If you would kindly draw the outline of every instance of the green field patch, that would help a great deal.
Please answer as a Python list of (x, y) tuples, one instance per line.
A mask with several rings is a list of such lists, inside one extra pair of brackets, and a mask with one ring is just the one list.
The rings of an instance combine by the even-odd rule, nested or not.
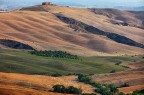
[(33, 74), (52, 74), (56, 73), (65, 74), (75, 73), (80, 74), (78, 73), (87, 74), (99, 74), (108, 73), (113, 70), (117, 71), (116, 72), (125, 70), (129, 69), (120, 65), (116, 65), (116, 63), (121, 62), (126, 62), (124, 61), (131, 62), (140, 60), (144, 60), (142, 58), (125, 56), (118, 56), (114, 57), (104, 56), (86, 57), (78, 56), (79, 58), (79, 60), (75, 59), (64, 58), (48, 57), (47, 57), (32, 55), (28, 51), (10, 50), (0, 49), (0, 71), (3, 72), (12, 72), (16, 73)]

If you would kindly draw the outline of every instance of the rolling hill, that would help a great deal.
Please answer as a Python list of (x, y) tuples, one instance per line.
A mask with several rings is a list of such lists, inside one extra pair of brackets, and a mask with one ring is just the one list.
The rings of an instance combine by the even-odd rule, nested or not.
[[(144, 34), (143, 25), (141, 21), (143, 13), (139, 14), (132, 12), (121, 11), (113, 9), (91, 9), (81, 8), (63, 7), (59, 6), (40, 5), (36, 6), (28, 7), (12, 11), (5, 13), (0, 13), (0, 27), (1, 25), (0, 34), (0, 39), (5, 40), (3, 44), (0, 40), (0, 48), (10, 48), (15, 46), (6, 46), (9, 39), (14, 42), (21, 43), (38, 50), (58, 50), (67, 51), (74, 54), (82, 55), (86, 56), (107, 55), (134, 55), (143, 54), (144, 40), (143, 36)], [(117, 16), (121, 13), (120, 17)], [(20, 45), (16, 44), (16, 47)]]
[[(119, 91), (126, 93), (131, 93), (136, 90), (141, 90), (144, 86), (144, 28), (144, 12), (136, 11), (138, 12), (130, 11), (122, 11), (114, 9), (105, 9), (83, 8), (65, 7), (54, 5), (38, 5), (5, 12), (0, 12), (0, 80), (0, 95), (65, 95), (69, 94), (65, 94), (55, 93), (51, 91), (53, 86), (58, 84), (63, 85), (67, 87), (72, 86), (82, 89), (83, 93), (100, 93), (95, 91), (98, 86), (92, 86), (101, 83), (99, 86), (104, 88), (109, 85), (101, 85), (104, 83), (114, 83), (118, 87)], [(68, 55), (77, 55), (78, 59), (69, 59), (67, 55), (65, 58), (61, 58), (53, 56), (53, 53), (50, 57), (46, 57), (47, 53), (42, 53), (43, 56), (38, 55), (34, 55), (30, 53), (33, 50), (39, 50), (41, 53), (41, 50), (58, 50), (62, 51)], [(81, 75), (88, 77), (88, 83), (79, 82), (78, 75)], [(57, 77), (52, 76), (55, 74), (61, 74)]]

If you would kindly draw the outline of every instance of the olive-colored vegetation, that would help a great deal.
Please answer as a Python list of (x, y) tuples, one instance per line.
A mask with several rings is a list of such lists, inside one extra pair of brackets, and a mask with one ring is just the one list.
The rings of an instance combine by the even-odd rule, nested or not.
[[(112, 71), (113, 70), (115, 70), (115, 72), (120, 71), (128, 69), (116, 63), (122, 62), (121, 63), (125, 62), (142, 61), (143, 61), (143, 59), (139, 57), (121, 56), (109, 56), (111, 57), (106, 56), (88, 57), (84, 57), (78, 56), (81, 60), (65, 58), (49, 57), (39, 56), (31, 54), (27, 51), (9, 50), (0, 49), (0, 72), (12, 72), (17, 73), (36, 74), (49, 74), (55, 77), (61, 76), (61, 75), (65, 74), (69, 75), (73, 74), (78, 75), (78, 80), (87, 84), (89, 84), (96, 88), (95, 91), (96, 93), (100, 93), (102, 95), (126, 95), (123, 93), (118, 91), (117, 87), (113, 84), (103, 84), (92, 82), (91, 81), (88, 75), (96, 74), (101, 73), (108, 73)], [(72, 87), (70, 87), (63, 93), (73, 93), (82, 91), (80, 89), (76, 90), (76, 89)], [(90, 94), (84, 93), (84, 95), (95, 95), (94, 93)], [(130, 94), (133, 95), (142, 95), (140, 94)], [(70, 90), (73, 89), (76, 91), (73, 92)], [(124, 83), (124, 87), (129, 85), (125, 84)]]
[(52, 50), (48, 51), (44, 50), (46, 51), (41, 51), (33, 50), (35, 51), (30, 51), (31, 54), (39, 56), (50, 57), (64, 58), (74, 59), (78, 59), (78, 56), (77, 55), (73, 55), (69, 53), (61, 51), (50, 51)]
[(74, 94), (82, 94), (82, 90), (75, 87), (71, 86), (66, 87), (62, 85), (54, 85), (53, 88), (53, 92), (63, 93)]
[[(96, 88), (95, 91), (95, 92), (100, 94), (101, 95), (143, 95), (144, 91), (144, 90), (139, 91), (135, 91), (131, 94), (124, 94), (123, 92), (119, 92), (118, 88), (113, 84), (104, 84), (93, 82), (92, 83), (89, 77), (89, 76), (81, 74), (78, 74), (78, 80), (79, 82), (83, 82), (92, 86)], [(128, 84), (124, 84), (124, 87), (130, 86)]]
[(88, 57), (84, 57), (78, 56), (79, 58), (79, 60), (75, 59), (64, 58), (50, 57), (39, 56), (30, 54), (30, 52), (28, 51), (10, 50), (0, 49), (0, 72), (9, 72), (14, 73), (33, 74), (47, 74), (49, 75), (54, 74), (54, 76), (58, 76), (55, 74), (60, 74), (64, 75), (71, 74), (80, 74), (78, 73), (87, 74), (99, 74), (108, 73), (113, 70), (117, 71), (116, 72), (125, 70), (129, 69), (119, 65), (114, 65), (118, 62), (125, 62), (125, 61), (129, 62), (133, 62), (133, 60), (139, 61), (144, 59), (142, 59), (142, 58), (126, 56), (113, 56), (115, 57), (109, 56), (104, 56)]
[(109, 72), (111, 73), (115, 73), (117, 71), (113, 69), (113, 70)]
[(143, 90), (139, 90), (135, 91), (131, 94), (128, 95), (144, 95), (144, 88)]
[(86, 84), (90, 83), (90, 79), (87, 75), (79, 74), (78, 75), (78, 81), (81, 82), (88, 83)]
[(128, 83), (124, 83), (124, 84), (119, 87), (129, 87), (129, 84)]
[(53, 90), (51, 91), (61, 93), (74, 94), (87, 95), (97, 95), (94, 93), (82, 93), (82, 90), (78, 88), (71, 86), (66, 87), (62, 85), (54, 85), (53, 88)]
[(113, 84), (103, 84), (92, 82), (90, 80), (88, 76), (86, 75), (79, 74), (78, 77), (78, 81), (83, 82), (87, 84), (89, 84), (96, 88), (95, 91), (96, 92), (101, 94), (102, 95), (119, 95), (118, 92), (118, 91), (117, 87)]
[(81, 95), (97, 95), (94, 93), (84, 93)]
[(62, 76), (62, 74), (56, 73), (50, 75), (54, 77), (58, 77)]
[(132, 93), (128, 94), (119, 94), (122, 95), (144, 95), (144, 89), (142, 90), (137, 90)]
[(118, 62), (114, 65), (119, 65), (123, 62)]

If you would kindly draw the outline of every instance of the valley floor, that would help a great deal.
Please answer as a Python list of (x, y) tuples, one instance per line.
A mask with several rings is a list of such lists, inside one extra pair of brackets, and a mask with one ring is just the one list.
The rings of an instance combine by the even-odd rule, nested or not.
[[(19, 93), (24, 93), (20, 95), (62, 95), (64, 94), (49, 92), (50, 89), (51, 91), (53, 86), (58, 84), (66, 86), (73, 86), (79, 88), (83, 90), (83, 93), (94, 93), (95, 88), (88, 84), (85, 84), (80, 82), (79, 83), (76, 75), (66, 75), (68, 74), (79, 73), (86, 74), (90, 74), (91, 76), (92, 81), (103, 83), (115, 83), (116, 85), (120, 85), (124, 83), (129, 83), (129, 87), (125, 87), (119, 88), (119, 90), (125, 93), (130, 93), (136, 90), (139, 90), (143, 88), (144, 84), (144, 78), (143, 80), (144, 74), (143, 67), (144, 61), (143, 56), (113, 56), (115, 57), (109, 56), (85, 57), (81, 57), (80, 56), (81, 60), (66, 59), (60, 58), (51, 58), (32, 55), (27, 51), (11, 50), (0, 49), (0, 66), (1, 70), (0, 77), (0, 95), (19, 95)], [(64, 73), (64, 76), (55, 77), (49, 76), (51, 74), (58, 73), (59, 70), (59, 73), (63, 75)], [(110, 71), (114, 69), (115, 68), (116, 73), (110, 73)], [(68, 69), (65, 68), (70, 67), (73, 69), (68, 68)], [(66, 72), (62, 71), (65, 70)], [(78, 70), (80, 71), (75, 71)]]

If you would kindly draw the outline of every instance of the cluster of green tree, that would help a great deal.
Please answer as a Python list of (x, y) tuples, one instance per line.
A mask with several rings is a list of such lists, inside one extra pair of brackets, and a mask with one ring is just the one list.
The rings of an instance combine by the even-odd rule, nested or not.
[(62, 85), (57, 85), (53, 86), (53, 92), (63, 93), (72, 94), (82, 94), (82, 90), (72, 86), (66, 87)]
[[(119, 92), (118, 88), (113, 84), (102, 84), (94, 82), (91, 82), (90, 78), (89, 77), (89, 76), (81, 74), (78, 74), (78, 80), (79, 82), (83, 82), (87, 84), (91, 84), (90, 85), (96, 88), (95, 91), (96, 92), (101, 94), (102, 95), (144, 95), (143, 92), (144, 94), (144, 90), (139, 91), (135, 91), (131, 94), (124, 94), (123, 92)], [(129, 85), (130, 84), (126, 83), (121, 87), (128, 87)], [(94, 94), (90, 94), (91, 95), (96, 95)], [(89, 95), (89, 94), (85, 94), (85, 95)]]
[(102, 95), (119, 95), (117, 87), (113, 84), (108, 84), (110, 85), (104, 84), (96, 84), (97, 89), (94, 91), (100, 93)]
[(122, 84), (119, 88), (124, 87), (129, 87), (129, 84), (127, 83)]
[(96, 88), (95, 91), (96, 92), (101, 94), (102, 95), (126, 95), (123, 93), (118, 91), (117, 87), (113, 84), (103, 84), (92, 82), (91, 82), (89, 77), (87, 75), (79, 74), (78, 75), (78, 81), (81, 82), (85, 82), (83, 83), (89, 84), (94, 87)]
[(79, 74), (78, 75), (78, 80), (79, 82), (83, 82), (87, 84), (91, 83), (90, 80), (90, 79), (87, 75)]
[(119, 65), (123, 62), (118, 62), (114, 65)]
[(91, 93), (84, 93), (81, 95), (95, 95), (97, 94)]
[(59, 77), (63, 75), (62, 74), (56, 73), (52, 74), (51, 76), (55, 77)]
[(110, 73), (115, 73), (117, 71), (113, 69), (113, 70), (110, 71)]
[(79, 59), (77, 55), (73, 55), (69, 53), (61, 51), (53, 51), (49, 50), (51, 51), (44, 50), (46, 51), (41, 51), (33, 50), (35, 51), (30, 51), (31, 54), (39, 56), (50, 57), (64, 58), (75, 59)]

